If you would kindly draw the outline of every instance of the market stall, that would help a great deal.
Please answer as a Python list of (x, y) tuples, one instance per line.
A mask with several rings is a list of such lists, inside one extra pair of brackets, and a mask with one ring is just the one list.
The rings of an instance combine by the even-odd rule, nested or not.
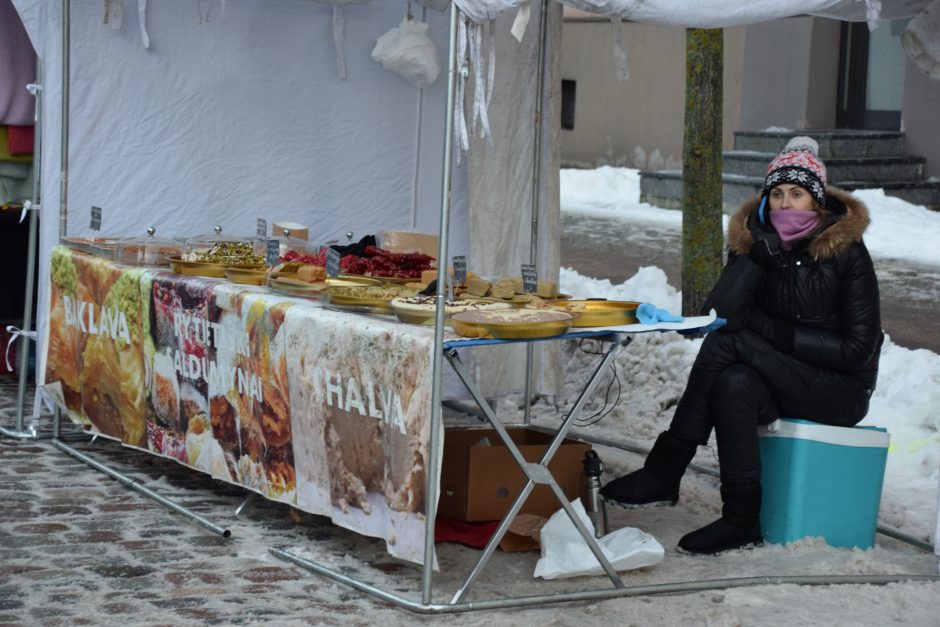
[[(441, 218), (441, 145), (445, 144), (448, 85), (442, 80), (419, 91), (368, 58), (371, 42), (402, 18), (405, 6), (345, 7), (340, 22), (331, 6), (294, 2), (267, 3), (264, 8), (229, 4), (224, 15), (198, 7), (194, 17), (150, 9), (141, 25), (125, 18), (121, 28), (102, 28), (98, 12), (74, 11), (66, 1), (60, 8), (44, 3), (22, 3), (21, 15), (35, 37), (46, 70), (66, 67), (60, 89), (52, 82), (44, 86), (46, 102), (62, 97), (61, 120), (54, 109), (44, 118), (46, 177), (45, 208), (60, 207), (60, 221), (45, 221), (41, 237), (43, 290), (40, 311), (58, 312), (40, 320), (41, 372), (58, 372), (79, 347), (63, 347), (62, 330), (78, 333), (81, 357), (89, 356), (88, 378), (63, 387), (61, 401), (81, 422), (92, 422), (96, 431), (177, 459), (185, 455), (179, 441), (206, 433), (168, 432), (139, 419), (141, 406), (153, 407), (153, 373), (163, 370), (165, 359), (155, 353), (142, 373), (117, 368), (129, 354), (111, 355), (104, 347), (126, 339), (101, 286), (149, 279), (149, 273), (129, 273), (74, 261), (68, 251), (55, 253), (64, 265), (96, 267), (89, 298), (76, 300), (54, 287), (53, 248), (63, 236), (130, 235), (154, 225), (159, 235), (193, 236), (221, 224), (227, 234), (253, 233), (258, 218), (309, 224), (312, 243), (382, 230), (443, 232), (444, 258), (463, 253), (477, 272), (508, 274), (522, 262), (536, 262), (543, 278), (557, 273), (557, 246), (544, 246), (536, 253), (533, 238), (557, 238), (557, 192), (541, 194), (533, 181), (541, 170), (557, 173), (556, 153), (536, 154), (531, 122), (539, 88), (520, 89), (512, 98), (508, 86), (540, 83), (529, 68), (544, 48), (536, 32), (519, 42), (505, 30), (495, 44), (500, 52), (500, 68), (489, 110), (490, 134), (471, 136), (477, 152), (463, 155), (453, 167), (445, 150), (446, 217)], [(91, 380), (101, 375), (120, 390), (115, 371), (131, 380), (142, 375), (146, 397), (131, 391), (119, 412)], [(451, 15), (420, 10), (440, 48), (449, 47)], [(519, 368), (500, 356), (481, 372), (499, 382), (499, 369), (513, 374), (519, 388)], [(111, 311), (104, 327), (120, 337), (88, 332), (95, 311)], [(419, 553), (392, 550), (428, 564), (428, 526), (419, 539)], [(489, 164), (496, 155), (516, 161), (512, 178)], [(428, 363), (415, 371), (423, 391), (433, 390)], [(436, 352), (423, 343), (416, 351), (429, 360)], [(344, 54), (345, 78), (336, 73), (340, 49)], [(424, 328), (421, 337), (433, 347), (435, 333)], [(248, 480), (245, 486), (265, 493), (271, 490)], [(560, 26), (560, 10), (554, 10), (551, 23)], [(405, 541), (384, 530), (373, 534)], [(410, 506), (427, 507), (418, 497)], [(190, 395), (182, 403), (199, 405)], [(434, 436), (421, 445), (435, 447)], [(519, 208), (507, 215), (507, 203)]]
[[(555, 94), (560, 7), (547, 2), (531, 8), (538, 32), (519, 41), (508, 36), (518, 17), (500, 12), (490, 54), (473, 54), (475, 84), (461, 101), (492, 97), (488, 109), (471, 108), (467, 153), (452, 167), (453, 86), (471, 72), (451, 59), (449, 78), (418, 91), (368, 59), (370, 44), (402, 18), (402, 7), (379, 3), (339, 8), (286, 0), (258, 5), (224, 3), (213, 13), (197, 2), (188, 22), (172, 11), (142, 8), (138, 24), (104, 30), (98, 12), (24, 1), (19, 3), (46, 69), (65, 67), (62, 90), (45, 85), (45, 98), (62, 98), (64, 117), (44, 119), (50, 146), (60, 126), (65, 150), (43, 162), (45, 207), (60, 206), (60, 222), (44, 220), (41, 245), (45, 286), (39, 310), (51, 312), (41, 323), (43, 369), (63, 382), (61, 403), (101, 433), (172, 458), (385, 540), (393, 554), (424, 563), (423, 605), (430, 604), (444, 340), (441, 284), (434, 329), (409, 330), (401, 325), (294, 305), (290, 300), (214, 282), (149, 271), (122, 269), (54, 247), (62, 235), (88, 235), (88, 212), (112, 233), (132, 234), (161, 216), (160, 230), (188, 236), (223, 223), (229, 233), (253, 232), (258, 217), (309, 224), (321, 242), (380, 228), (440, 232), (440, 261), (462, 253), (481, 274), (508, 274), (524, 262), (537, 266), (541, 276), (557, 276), (557, 170)], [(325, 492), (322, 463), (341, 450), (338, 469), (358, 453), (335, 427), (361, 406), (373, 424), (386, 424), (381, 440), (383, 470), (347, 490)], [(313, 355), (351, 356), (359, 378), (329, 375), (283, 347), (296, 341), (308, 346)], [(423, 13), (440, 48), (454, 49), (458, 23), (455, 14)], [(482, 372), (499, 381), (515, 369), (499, 356)], [(481, 87), (482, 59), (500, 63), (494, 84)], [(375, 369), (373, 337), (384, 358), (401, 359), (400, 368)], [(216, 342), (212, 325), (231, 329), (236, 340)], [(377, 529), (360, 514), (373, 510), (387, 513)], [(291, 427), (270, 420), (277, 398)], [(181, 351), (189, 335), (202, 338), (200, 350)], [(329, 398), (342, 402), (342, 416), (323, 410)], [(71, 373), (67, 355), (82, 354), (82, 368)], [(174, 312), (160, 330), (161, 307)], [(135, 298), (137, 318), (121, 307)], [(66, 32), (61, 49), (49, 33)], [(539, 375), (539, 385), (551, 383), (550, 371)], [(178, 374), (197, 383), (184, 389)], [(444, 148), (442, 191), (440, 145)], [(107, 387), (95, 381), (111, 375)]]

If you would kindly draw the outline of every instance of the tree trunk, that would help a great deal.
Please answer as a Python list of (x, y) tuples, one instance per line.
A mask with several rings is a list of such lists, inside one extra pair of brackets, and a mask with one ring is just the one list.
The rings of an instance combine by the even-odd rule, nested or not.
[(686, 89), (683, 158), (683, 188), (682, 205), (683, 217), (682, 240), (682, 314), (688, 316), (699, 315), (699, 311), (721, 271), (723, 246), (722, 221), (722, 77), (723, 35), (722, 29), (688, 29), (686, 55)]

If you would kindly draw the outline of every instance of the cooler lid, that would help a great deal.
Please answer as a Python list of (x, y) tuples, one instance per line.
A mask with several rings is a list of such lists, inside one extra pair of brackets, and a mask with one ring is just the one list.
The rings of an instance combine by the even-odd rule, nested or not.
[(861, 427), (836, 427), (801, 419), (780, 419), (769, 425), (759, 427), (759, 436), (810, 440), (833, 445), (875, 448), (888, 448), (890, 441), (890, 436), (884, 428), (867, 426)]

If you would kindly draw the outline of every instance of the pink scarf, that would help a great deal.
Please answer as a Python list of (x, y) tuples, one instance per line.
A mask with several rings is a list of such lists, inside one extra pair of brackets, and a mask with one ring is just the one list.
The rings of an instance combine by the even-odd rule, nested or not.
[(788, 252), (794, 243), (804, 238), (816, 229), (821, 218), (817, 212), (810, 210), (781, 209), (770, 212), (770, 220), (781, 239), (781, 247)]

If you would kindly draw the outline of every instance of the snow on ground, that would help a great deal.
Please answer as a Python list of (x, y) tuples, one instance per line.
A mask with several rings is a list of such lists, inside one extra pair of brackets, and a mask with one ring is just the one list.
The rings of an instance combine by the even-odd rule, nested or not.
[[(679, 211), (659, 208), (639, 201), (639, 170), (605, 166), (592, 170), (565, 169), (561, 171), (561, 211), (582, 213), (602, 217), (619, 217), (633, 221), (680, 227), (683, 215)], [(854, 194), (865, 203), (870, 212), (871, 224), (865, 235), (865, 241), (873, 257), (900, 259), (931, 265), (940, 265), (940, 246), (928, 245), (940, 240), (940, 212), (931, 211), (898, 198), (886, 196), (882, 189), (858, 190)], [(923, 246), (914, 246), (914, 242), (929, 243)]]

